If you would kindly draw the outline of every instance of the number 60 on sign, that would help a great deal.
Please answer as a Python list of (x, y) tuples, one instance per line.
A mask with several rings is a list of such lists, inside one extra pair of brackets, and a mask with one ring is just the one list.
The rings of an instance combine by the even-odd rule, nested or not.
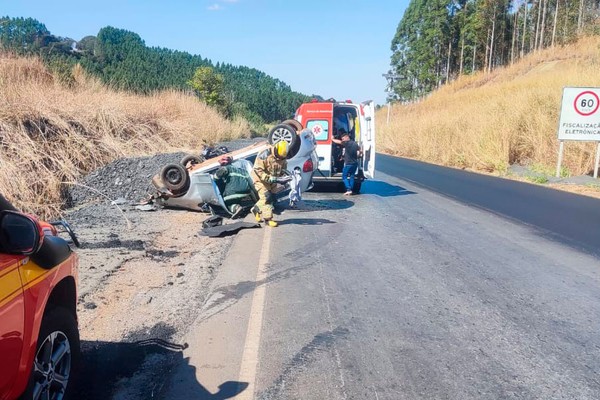
[(564, 141), (598, 141), (594, 166), (594, 178), (598, 178), (598, 173), (600, 161), (600, 88), (585, 88), (565, 87), (563, 91), (561, 111), (558, 132), (558, 138), (560, 142), (557, 164), (556, 176), (560, 177), (560, 172), (564, 149)]
[(562, 140), (589, 141), (600, 141), (600, 88), (578, 88), (568, 87), (563, 90), (561, 113), (557, 139)]

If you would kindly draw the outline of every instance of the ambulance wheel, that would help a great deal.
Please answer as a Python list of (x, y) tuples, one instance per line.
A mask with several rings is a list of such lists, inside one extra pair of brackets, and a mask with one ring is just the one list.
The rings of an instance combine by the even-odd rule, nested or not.
[(196, 156), (192, 155), (187, 155), (181, 159), (180, 164), (185, 168), (187, 168), (189, 162), (191, 165), (189, 166), (193, 166), (202, 162), (200, 158)]
[(285, 124), (278, 124), (269, 131), (268, 138), (268, 142), (272, 145), (277, 143), (283, 140), (287, 142), (290, 150), (294, 148), (296, 144), (299, 140), (295, 129), (289, 125)]
[(180, 192), (185, 191), (189, 184), (189, 177), (186, 170), (182, 165), (176, 164), (169, 164), (161, 169), (160, 177), (164, 184), (166, 188), (175, 194), (182, 193)]

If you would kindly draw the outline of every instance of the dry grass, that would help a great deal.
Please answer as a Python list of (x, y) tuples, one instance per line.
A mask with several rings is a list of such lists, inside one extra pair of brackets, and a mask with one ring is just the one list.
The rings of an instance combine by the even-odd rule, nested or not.
[[(490, 74), (481, 73), (470, 76), (465, 76), (433, 93), (421, 102), (408, 105), (392, 106), (390, 124), (386, 125), (386, 108), (381, 109), (377, 117), (380, 149), (387, 153), (414, 158), (434, 163), (489, 172), (504, 173), (509, 164), (539, 164), (551, 169), (555, 167), (558, 147), (557, 132), (563, 86), (600, 86), (600, 39), (596, 37), (586, 37), (571, 45), (550, 49), (530, 55), (512, 66), (498, 69)], [(570, 142), (566, 144), (564, 164), (570, 174), (580, 174), (589, 172), (593, 165), (595, 145)]]
[(65, 190), (61, 182), (77, 180), (81, 175), (120, 157), (137, 156), (173, 151), (193, 151), (198, 154), (201, 145), (248, 135), (249, 127), (245, 120), (227, 121), (215, 111), (191, 96), (175, 91), (167, 91), (144, 97), (110, 90), (77, 67), (74, 71), (76, 84), (68, 89), (60, 84), (37, 58), (19, 58), (4, 54), (0, 59), (0, 191), (21, 209), (44, 216), (57, 215), (62, 205), (61, 190)]

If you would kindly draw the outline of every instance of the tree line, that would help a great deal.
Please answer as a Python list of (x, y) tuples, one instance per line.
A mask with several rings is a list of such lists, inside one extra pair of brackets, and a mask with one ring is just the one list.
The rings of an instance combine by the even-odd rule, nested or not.
[(408, 102), (421, 98), (436, 88), (462, 75), (480, 71), (490, 72), (495, 68), (513, 63), (527, 54), (549, 47), (568, 43), (583, 33), (599, 34), (600, 0), (411, 0), (399, 24), (391, 45), (391, 72), (397, 78), (393, 81), (388, 101)]
[(138, 34), (126, 30), (109, 27), (102, 28), (96, 36), (87, 36), (78, 41), (51, 34), (43, 23), (31, 18), (19, 18), (1, 17), (0, 22), (0, 46), (18, 54), (40, 56), (68, 85), (73, 66), (80, 64), (88, 72), (101, 78), (104, 83), (117, 89), (146, 94), (159, 90), (170, 88), (193, 90), (199, 94), (204, 92), (193, 85), (195, 73), (201, 68), (203, 76), (210, 80), (215, 77), (206, 76), (207, 72), (222, 79), (222, 83), (212, 88), (220, 93), (213, 93), (212, 104), (216, 106), (229, 118), (239, 113), (256, 124), (276, 121), (288, 118), (300, 104), (309, 100), (308, 96), (291, 90), (289, 85), (254, 68), (221, 63), (185, 52), (158, 47), (148, 47)]

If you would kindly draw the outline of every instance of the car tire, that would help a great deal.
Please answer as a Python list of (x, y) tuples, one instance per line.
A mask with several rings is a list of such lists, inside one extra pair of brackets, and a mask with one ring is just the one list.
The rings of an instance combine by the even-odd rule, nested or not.
[(185, 168), (187, 168), (188, 163), (191, 163), (191, 166), (193, 166), (201, 163), (202, 162), (200, 158), (196, 156), (192, 155), (187, 155), (181, 159), (180, 164)]
[(189, 178), (188, 174), (186, 170), (182, 165), (176, 164), (168, 164), (161, 170), (160, 177), (166, 188), (175, 194), (179, 194), (186, 191), (189, 184)]
[(285, 124), (278, 124), (269, 131), (268, 138), (268, 143), (272, 145), (282, 140), (287, 141), (289, 150), (288, 153), (288, 159), (294, 156), (297, 152), (299, 148), (300, 143), (300, 139), (297, 134), (296, 130), (292, 126)]
[(296, 120), (292, 119), (289, 119), (284, 121), (280, 124), (285, 124), (290, 126), (294, 128), (295, 129), (297, 133), (303, 130), (302, 124)]
[[(45, 398), (54, 399), (58, 398), (69, 399), (74, 389), (74, 379), (80, 358), (80, 340), (76, 318), (70, 311), (62, 307), (56, 307), (47, 311), (42, 320), (36, 351), (30, 377), (26, 391), (22, 396), (20, 400), (31, 400)], [(52, 365), (49, 361), (53, 356), (59, 360)], [(49, 397), (43, 397), (48, 393)], [(39, 390), (43, 391), (40, 396)], [(63, 352), (61, 356), (59, 350)]]

